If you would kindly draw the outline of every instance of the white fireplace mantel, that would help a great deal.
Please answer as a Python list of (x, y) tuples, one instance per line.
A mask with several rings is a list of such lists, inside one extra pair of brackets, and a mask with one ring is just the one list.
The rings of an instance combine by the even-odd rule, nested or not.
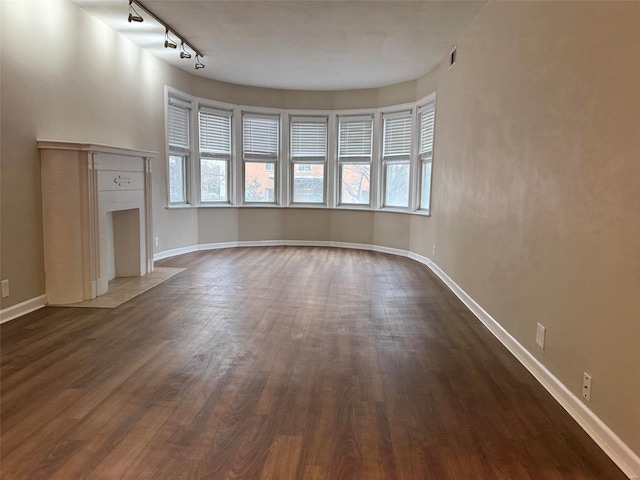
[[(117, 276), (140, 276), (153, 271), (151, 192), (151, 160), (158, 157), (158, 153), (96, 144), (38, 140), (37, 144), (41, 157), (46, 289), (48, 304), (70, 304), (92, 299), (106, 292), (114, 269)], [(112, 225), (116, 212), (119, 219), (117, 229)]]

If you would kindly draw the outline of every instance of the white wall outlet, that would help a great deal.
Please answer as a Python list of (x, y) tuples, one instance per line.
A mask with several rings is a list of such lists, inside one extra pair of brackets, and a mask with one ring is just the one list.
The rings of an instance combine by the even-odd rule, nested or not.
[(588, 373), (584, 372), (583, 375), (583, 382), (582, 395), (585, 400), (590, 401), (591, 393), (592, 382), (592, 378)]
[(156, 236), (154, 238), (154, 246), (157, 248), (159, 245), (159, 238), (160, 237)]
[(7, 278), (6, 280), (2, 280), (1, 285), (1, 298), (4, 298), (10, 296), (9, 281)]
[(536, 344), (542, 349), (544, 349), (545, 344), (546, 328), (542, 325), (539, 323), (537, 323), (536, 340)]

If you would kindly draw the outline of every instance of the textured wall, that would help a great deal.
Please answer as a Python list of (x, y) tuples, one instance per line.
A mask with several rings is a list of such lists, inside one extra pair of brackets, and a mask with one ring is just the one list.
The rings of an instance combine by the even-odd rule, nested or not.
[[(437, 250), (435, 262), (580, 398), (583, 371), (593, 374), (593, 391), (589, 407), (636, 451), (640, 453), (640, 288), (640, 121), (640, 4), (636, 2), (490, 2), (458, 41), (458, 62), (450, 71), (445, 64), (437, 71), (437, 120), (435, 137), (433, 228)], [(548, 327), (545, 351), (534, 345), (537, 321)]]

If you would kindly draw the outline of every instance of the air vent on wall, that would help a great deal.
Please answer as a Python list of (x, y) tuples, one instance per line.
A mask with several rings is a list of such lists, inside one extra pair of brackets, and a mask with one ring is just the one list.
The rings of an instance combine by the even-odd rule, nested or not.
[(457, 56), (457, 47), (455, 47), (451, 50), (449, 58), (449, 69), (450, 69), (455, 65)]

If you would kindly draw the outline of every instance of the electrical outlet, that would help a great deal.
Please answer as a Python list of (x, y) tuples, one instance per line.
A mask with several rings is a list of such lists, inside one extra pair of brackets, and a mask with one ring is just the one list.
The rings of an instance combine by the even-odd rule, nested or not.
[(537, 323), (536, 340), (536, 344), (542, 349), (544, 349), (545, 344), (546, 328), (542, 325), (539, 323)]
[(10, 296), (9, 281), (7, 278), (6, 280), (2, 280), (1, 285), (1, 297), (4, 298)]
[(155, 236), (154, 239), (154, 246), (157, 247), (159, 246), (159, 237)]
[(590, 401), (591, 393), (592, 382), (592, 378), (588, 373), (584, 372), (583, 375), (583, 384), (582, 395), (585, 400)]

